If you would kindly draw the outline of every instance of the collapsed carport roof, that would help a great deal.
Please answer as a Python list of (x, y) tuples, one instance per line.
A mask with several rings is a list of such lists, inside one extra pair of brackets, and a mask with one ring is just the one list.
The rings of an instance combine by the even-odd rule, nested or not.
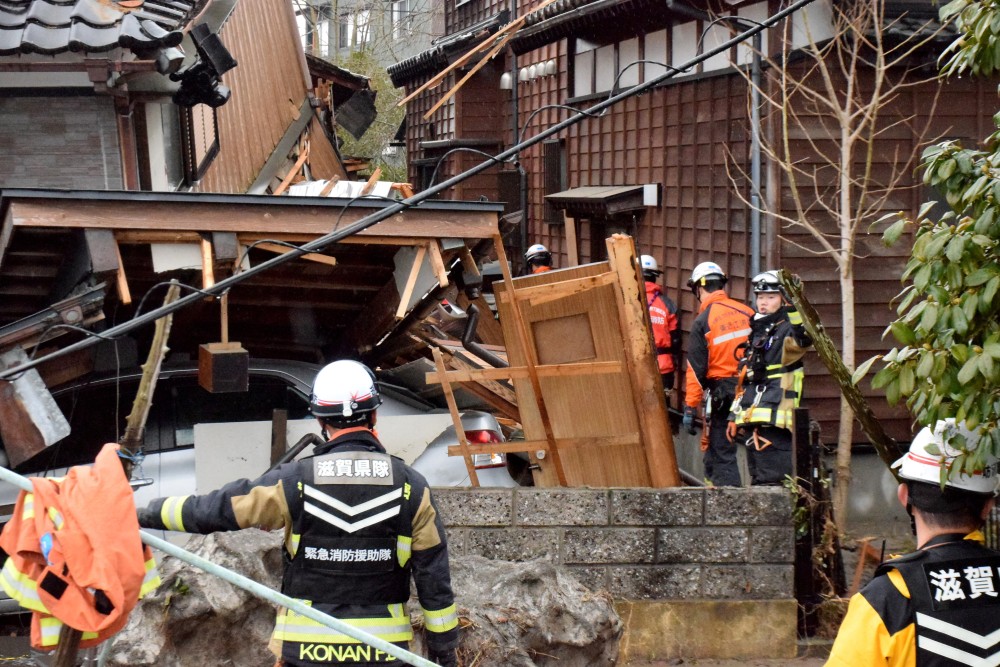
[[(387, 200), (216, 194), (9, 189), (0, 192), (0, 332), (101, 281), (109, 283), (103, 315), (113, 325), (131, 318), (144, 295), (150, 293), (142, 307), (144, 313), (159, 305), (163, 292), (149, 290), (172, 277), (199, 289), (210, 272), (218, 280), (231, 274), (238, 258), (245, 255), (252, 266), (283, 252), (285, 244), (301, 245), (356, 222), (368, 214), (393, 205)], [(450, 265), (493, 244), (501, 204), (431, 200), (398, 213), (311, 256), (294, 259), (232, 286), (228, 296), (229, 336), (258, 357), (275, 357), (315, 361), (338, 354), (365, 356), (387, 337), (405, 335), (406, 313), (417, 309), (417, 299), (437, 285), (447, 284)], [(176, 313), (169, 346), (176, 353), (196, 355), (199, 344), (220, 341), (220, 302), (209, 298)], [(177, 258), (195, 252), (195, 261), (178, 265)], [(401, 306), (400, 294), (409, 290), (414, 296)], [(411, 270), (422, 254), (424, 271)]]

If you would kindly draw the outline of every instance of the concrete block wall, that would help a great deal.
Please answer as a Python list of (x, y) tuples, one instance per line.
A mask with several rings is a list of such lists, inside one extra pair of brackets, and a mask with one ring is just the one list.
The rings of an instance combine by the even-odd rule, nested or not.
[(617, 600), (776, 600), (793, 598), (794, 533), (791, 518), (792, 500), (783, 488), (754, 488), (598, 489), (577, 488), (539, 489), (434, 489), (436, 503), (447, 528), (450, 550), (455, 554), (468, 554), (513, 561), (541, 559), (575, 569), (586, 586), (606, 590)]

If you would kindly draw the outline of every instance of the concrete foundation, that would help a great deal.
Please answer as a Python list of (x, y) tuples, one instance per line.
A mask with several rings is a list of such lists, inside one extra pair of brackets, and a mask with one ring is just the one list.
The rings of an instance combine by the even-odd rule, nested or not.
[(732, 659), (795, 658), (798, 651), (796, 631), (797, 604), (794, 600), (671, 600), (667, 601), (616, 601), (615, 606), (626, 627), (620, 645), (620, 665), (676, 659)]

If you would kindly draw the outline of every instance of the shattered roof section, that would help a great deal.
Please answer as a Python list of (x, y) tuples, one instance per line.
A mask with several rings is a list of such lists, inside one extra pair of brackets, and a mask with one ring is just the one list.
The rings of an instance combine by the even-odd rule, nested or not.
[(430, 48), (412, 57), (387, 67), (387, 71), (394, 86), (400, 87), (422, 75), (435, 73), (449, 64), (451, 59), (465, 53), (473, 44), (483, 39), (482, 32), (486, 31), (491, 34), (510, 21), (510, 10), (504, 10), (456, 33), (439, 38), (433, 41)]
[(67, 52), (105, 52), (120, 47), (130, 50), (140, 57), (149, 57), (159, 50), (177, 46), (183, 39), (183, 29), (205, 2), (201, 0), (0, 0), (0, 55), (33, 54), (52, 55)]

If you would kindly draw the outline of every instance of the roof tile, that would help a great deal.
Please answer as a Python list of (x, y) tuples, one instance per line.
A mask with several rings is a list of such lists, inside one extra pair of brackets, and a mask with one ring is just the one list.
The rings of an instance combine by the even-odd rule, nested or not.
[(0, 56), (34, 53), (53, 54), (68, 52), (105, 52), (120, 46), (138, 52), (142, 58), (156, 58), (159, 51), (177, 46), (183, 38), (182, 30), (208, 0), (62, 0), (0, 0)]
[(93, 27), (99, 27), (112, 26), (122, 20), (124, 13), (116, 9), (109, 4), (99, 2), (96, 0), (79, 0), (76, 5), (72, 14), (72, 18), (87, 24)]
[(31, 23), (37, 23), (47, 27), (56, 27), (58, 28), (69, 27), (71, 14), (73, 9), (72, 5), (58, 5), (51, 3), (46, 0), (42, 0), (32, 4), (25, 16), (25, 21)]
[(61, 28), (54, 28), (28, 23), (23, 29), (21, 41), (21, 51), (28, 53), (55, 54), (68, 50), (68, 41), (70, 30), (68, 26)]
[(68, 46), (70, 51), (77, 52), (105, 52), (118, 47), (119, 32), (112, 28), (95, 28), (81, 22), (73, 23), (70, 33)]

